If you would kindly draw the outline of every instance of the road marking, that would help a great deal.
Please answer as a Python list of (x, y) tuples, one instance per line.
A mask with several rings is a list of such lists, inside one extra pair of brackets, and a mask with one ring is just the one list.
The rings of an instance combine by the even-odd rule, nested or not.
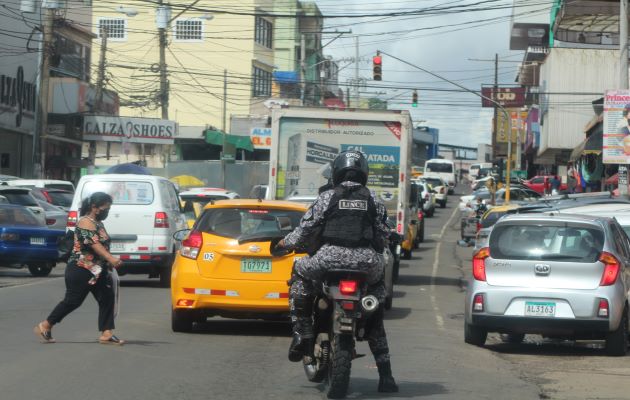
[(431, 293), (430, 298), (433, 310), (434, 310), (437, 325), (440, 330), (444, 330), (444, 321), (441, 315), (434, 292), (435, 290), (435, 280), (437, 275), (439, 264), (439, 257), (442, 241), (441, 243), (441, 239), (443, 239), (445, 231), (450, 225), (458, 210), (459, 209), (455, 208), (452, 213), (447, 222), (443, 227), (438, 237), (440, 239), (437, 244), (435, 250), (435, 254), (431, 277), (430, 284)]

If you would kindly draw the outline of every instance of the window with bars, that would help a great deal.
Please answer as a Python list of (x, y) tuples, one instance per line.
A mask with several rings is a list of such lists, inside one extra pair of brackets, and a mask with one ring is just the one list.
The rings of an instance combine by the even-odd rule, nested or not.
[(174, 28), (174, 40), (179, 41), (203, 41), (203, 21), (199, 19), (186, 19), (184, 20), (176, 20)]
[(253, 81), (252, 85), (253, 93), (253, 97), (271, 97), (272, 73), (260, 68), (253, 66)]
[(102, 27), (106, 30), (108, 40), (118, 41), (127, 40), (127, 20), (123, 18), (100, 18), (98, 21), (98, 29), (97, 34), (100, 39), (102, 36)]
[(273, 24), (262, 17), (258, 16), (255, 19), (255, 42), (260, 44), (268, 48), (272, 48), (273, 42)]

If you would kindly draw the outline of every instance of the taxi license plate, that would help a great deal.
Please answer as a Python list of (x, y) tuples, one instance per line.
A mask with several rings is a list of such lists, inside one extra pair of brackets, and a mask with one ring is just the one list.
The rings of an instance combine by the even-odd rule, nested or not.
[(271, 259), (245, 258), (241, 260), (241, 273), (272, 273), (272, 263)]
[(113, 251), (124, 251), (125, 249), (125, 243), (123, 242), (112, 242), (110, 245), (110, 250)]
[(554, 317), (556, 309), (556, 303), (550, 302), (525, 302), (525, 316), (546, 317)]
[(45, 238), (37, 237), (31, 237), (30, 240), (30, 244), (35, 245), (45, 245)]

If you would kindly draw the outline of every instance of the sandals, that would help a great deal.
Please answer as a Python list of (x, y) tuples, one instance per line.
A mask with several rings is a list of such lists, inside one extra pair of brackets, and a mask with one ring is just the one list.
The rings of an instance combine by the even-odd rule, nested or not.
[(99, 339), (99, 343), (102, 344), (121, 345), (122, 345), (126, 342), (125, 341), (120, 339), (114, 335), (113, 335), (107, 339)]
[(55, 341), (52, 336), (51, 334), (51, 330), (47, 330), (43, 329), (42, 324), (41, 322), (33, 328), (33, 330), (36, 336), (44, 343), (54, 343)]

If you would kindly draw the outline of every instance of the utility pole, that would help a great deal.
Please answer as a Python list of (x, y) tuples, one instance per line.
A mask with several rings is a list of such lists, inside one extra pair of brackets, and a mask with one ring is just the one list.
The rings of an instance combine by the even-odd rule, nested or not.
[(355, 37), (355, 72), (354, 83), (355, 85), (354, 90), (355, 98), (354, 107), (358, 109), (359, 103), (359, 37), (357, 34)]
[[(100, 113), (102, 105), (102, 100), (105, 81), (105, 68), (107, 44), (107, 30), (105, 26), (101, 26), (100, 29), (101, 41), (101, 45), (96, 86), (95, 104), (94, 109), (95, 114)], [(88, 174), (93, 174), (95, 169), (96, 147), (96, 141), (90, 141), (88, 151)]]
[[(498, 125), (498, 110), (495, 104), (493, 110), (493, 132), (491, 140), (492, 140), (492, 160), (496, 159), (497, 153), (497, 148), (496, 150), (497, 145)], [(498, 90), (498, 53), (495, 53), (495, 58), (494, 62), (495, 64), (494, 79), (493, 94), (493, 98), (496, 98), (496, 94)]]
[[(167, 68), (165, 54), (167, 43), (167, 35), (166, 31), (170, 17), (170, 9), (163, 6), (163, 0), (159, 0), (158, 3), (159, 7), (158, 8), (157, 18), (159, 41), (159, 59), (160, 81), (160, 92), (161, 114), (162, 119), (167, 120), (168, 116), (169, 94), (167, 78)], [(165, 17), (165, 21), (163, 23), (159, 20), (162, 12)]]
[(303, 107), (305, 104), (306, 79), (306, 46), (305, 33), (303, 32), (301, 33), (300, 56), (301, 82), (301, 101)]
[[(38, 125), (35, 130), (39, 137), (34, 139), (35, 145), (34, 175), (41, 179), (46, 177), (46, 167), (45, 163), (47, 150), (46, 145), (46, 138), (48, 130), (49, 93), (50, 85), (49, 81), (50, 75), (50, 59), (52, 55), (53, 27), (54, 21), (55, 9), (49, 7), (57, 3), (52, 3), (48, 4), (43, 1), (44, 14), (42, 28), (42, 52), (40, 68), (39, 94)], [(39, 148), (36, 147), (39, 138)]]
[(226, 153), (225, 151), (227, 143), (226, 121), (227, 87), (227, 69), (224, 69), (224, 74), (223, 97), (223, 104), (222, 127), (222, 149), (221, 154), (222, 176), (222, 187), (225, 188), (226, 186), (226, 174), (227, 170), (226, 165), (227, 162), (226, 157)]
[[(628, 0), (620, 0), (619, 36), (620, 56), (620, 61), (619, 89), (629, 89), (628, 57)], [(630, 192), (630, 186), (627, 182), (628, 170), (628, 165), (625, 165), (625, 172), (623, 168), (619, 168), (619, 174), (620, 178), (619, 180), (621, 183), (623, 175), (625, 175), (626, 185), (619, 185), (620, 195), (627, 196)]]

